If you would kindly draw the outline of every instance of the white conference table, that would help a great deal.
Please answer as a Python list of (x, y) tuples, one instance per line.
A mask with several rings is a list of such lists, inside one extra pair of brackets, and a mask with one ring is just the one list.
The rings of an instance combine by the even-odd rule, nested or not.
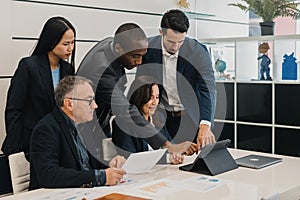
[[(279, 157), (283, 158), (283, 162), (257, 170), (242, 167), (214, 176), (210, 176), (187, 172), (183, 172), (178, 169), (179, 165), (170, 165), (154, 172), (141, 174), (128, 174), (126, 180), (131, 181), (115, 186), (107, 187), (60, 189), (40, 189), (0, 198), (4, 200), (45, 199), (63, 199), (68, 200), (81, 199), (93, 199), (114, 192), (144, 197), (151, 199), (184, 199), (188, 200), (193, 199), (200, 199), (249, 200), (263, 199), (272, 200), (284, 199), (289, 200), (300, 200), (300, 158), (269, 154), (233, 149), (228, 149), (234, 158), (238, 158), (250, 154), (255, 154)], [(198, 177), (204, 177), (208, 180), (216, 180), (220, 182), (212, 188), (204, 191), (197, 191), (194, 182), (191, 182), (190, 188), (184, 187), (187, 182)], [(169, 188), (162, 187), (156, 190), (153, 195), (147, 195), (150, 193), (141, 192), (141, 188), (145, 188), (144, 185), (156, 185), (166, 181), (176, 183), (175, 187)], [(195, 156), (185, 157), (184, 165), (193, 161)], [(155, 196), (160, 193), (162, 196)]]

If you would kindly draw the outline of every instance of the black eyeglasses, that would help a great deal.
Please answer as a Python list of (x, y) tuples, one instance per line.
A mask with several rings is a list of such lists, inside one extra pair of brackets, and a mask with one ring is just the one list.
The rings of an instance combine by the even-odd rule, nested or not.
[(66, 99), (68, 99), (80, 101), (84, 101), (88, 102), (89, 106), (90, 106), (95, 99), (95, 97), (90, 98), (92, 99), (88, 99), (74, 98), (66, 97)]

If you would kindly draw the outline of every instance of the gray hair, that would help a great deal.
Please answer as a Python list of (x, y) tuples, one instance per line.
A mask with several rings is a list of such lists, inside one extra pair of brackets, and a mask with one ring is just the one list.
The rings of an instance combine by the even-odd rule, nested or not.
[(78, 85), (86, 83), (90, 84), (92, 87), (92, 81), (84, 77), (78, 76), (67, 76), (60, 80), (60, 81), (55, 91), (55, 98), (57, 106), (61, 107), (64, 105), (64, 101), (65, 95), (73, 91)]

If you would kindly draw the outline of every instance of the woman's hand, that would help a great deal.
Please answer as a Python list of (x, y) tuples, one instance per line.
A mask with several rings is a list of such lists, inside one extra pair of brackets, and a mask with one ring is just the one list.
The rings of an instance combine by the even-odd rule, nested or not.
[(184, 156), (179, 154), (170, 154), (169, 157), (169, 162), (172, 164), (181, 164), (183, 162), (184, 158)]

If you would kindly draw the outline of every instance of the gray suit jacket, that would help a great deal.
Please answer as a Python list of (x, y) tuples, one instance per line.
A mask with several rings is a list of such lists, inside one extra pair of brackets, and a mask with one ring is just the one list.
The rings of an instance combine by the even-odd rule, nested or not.
[(119, 63), (118, 58), (115, 54), (112, 46), (113, 38), (106, 38), (95, 45), (87, 54), (78, 68), (77, 75), (83, 76), (92, 80), (93, 82), (96, 95), (95, 99), (98, 106), (96, 111), (99, 123), (105, 133), (109, 138), (111, 133), (110, 128), (109, 121), (112, 114), (122, 118), (125, 126), (124, 129), (130, 125), (136, 127), (138, 133), (140, 133), (142, 137), (146, 137), (145, 140), (155, 149), (161, 147), (167, 140), (161, 133), (147, 122), (138, 110), (136, 106), (130, 104), (124, 93), (126, 88), (127, 80), (124, 67)]

